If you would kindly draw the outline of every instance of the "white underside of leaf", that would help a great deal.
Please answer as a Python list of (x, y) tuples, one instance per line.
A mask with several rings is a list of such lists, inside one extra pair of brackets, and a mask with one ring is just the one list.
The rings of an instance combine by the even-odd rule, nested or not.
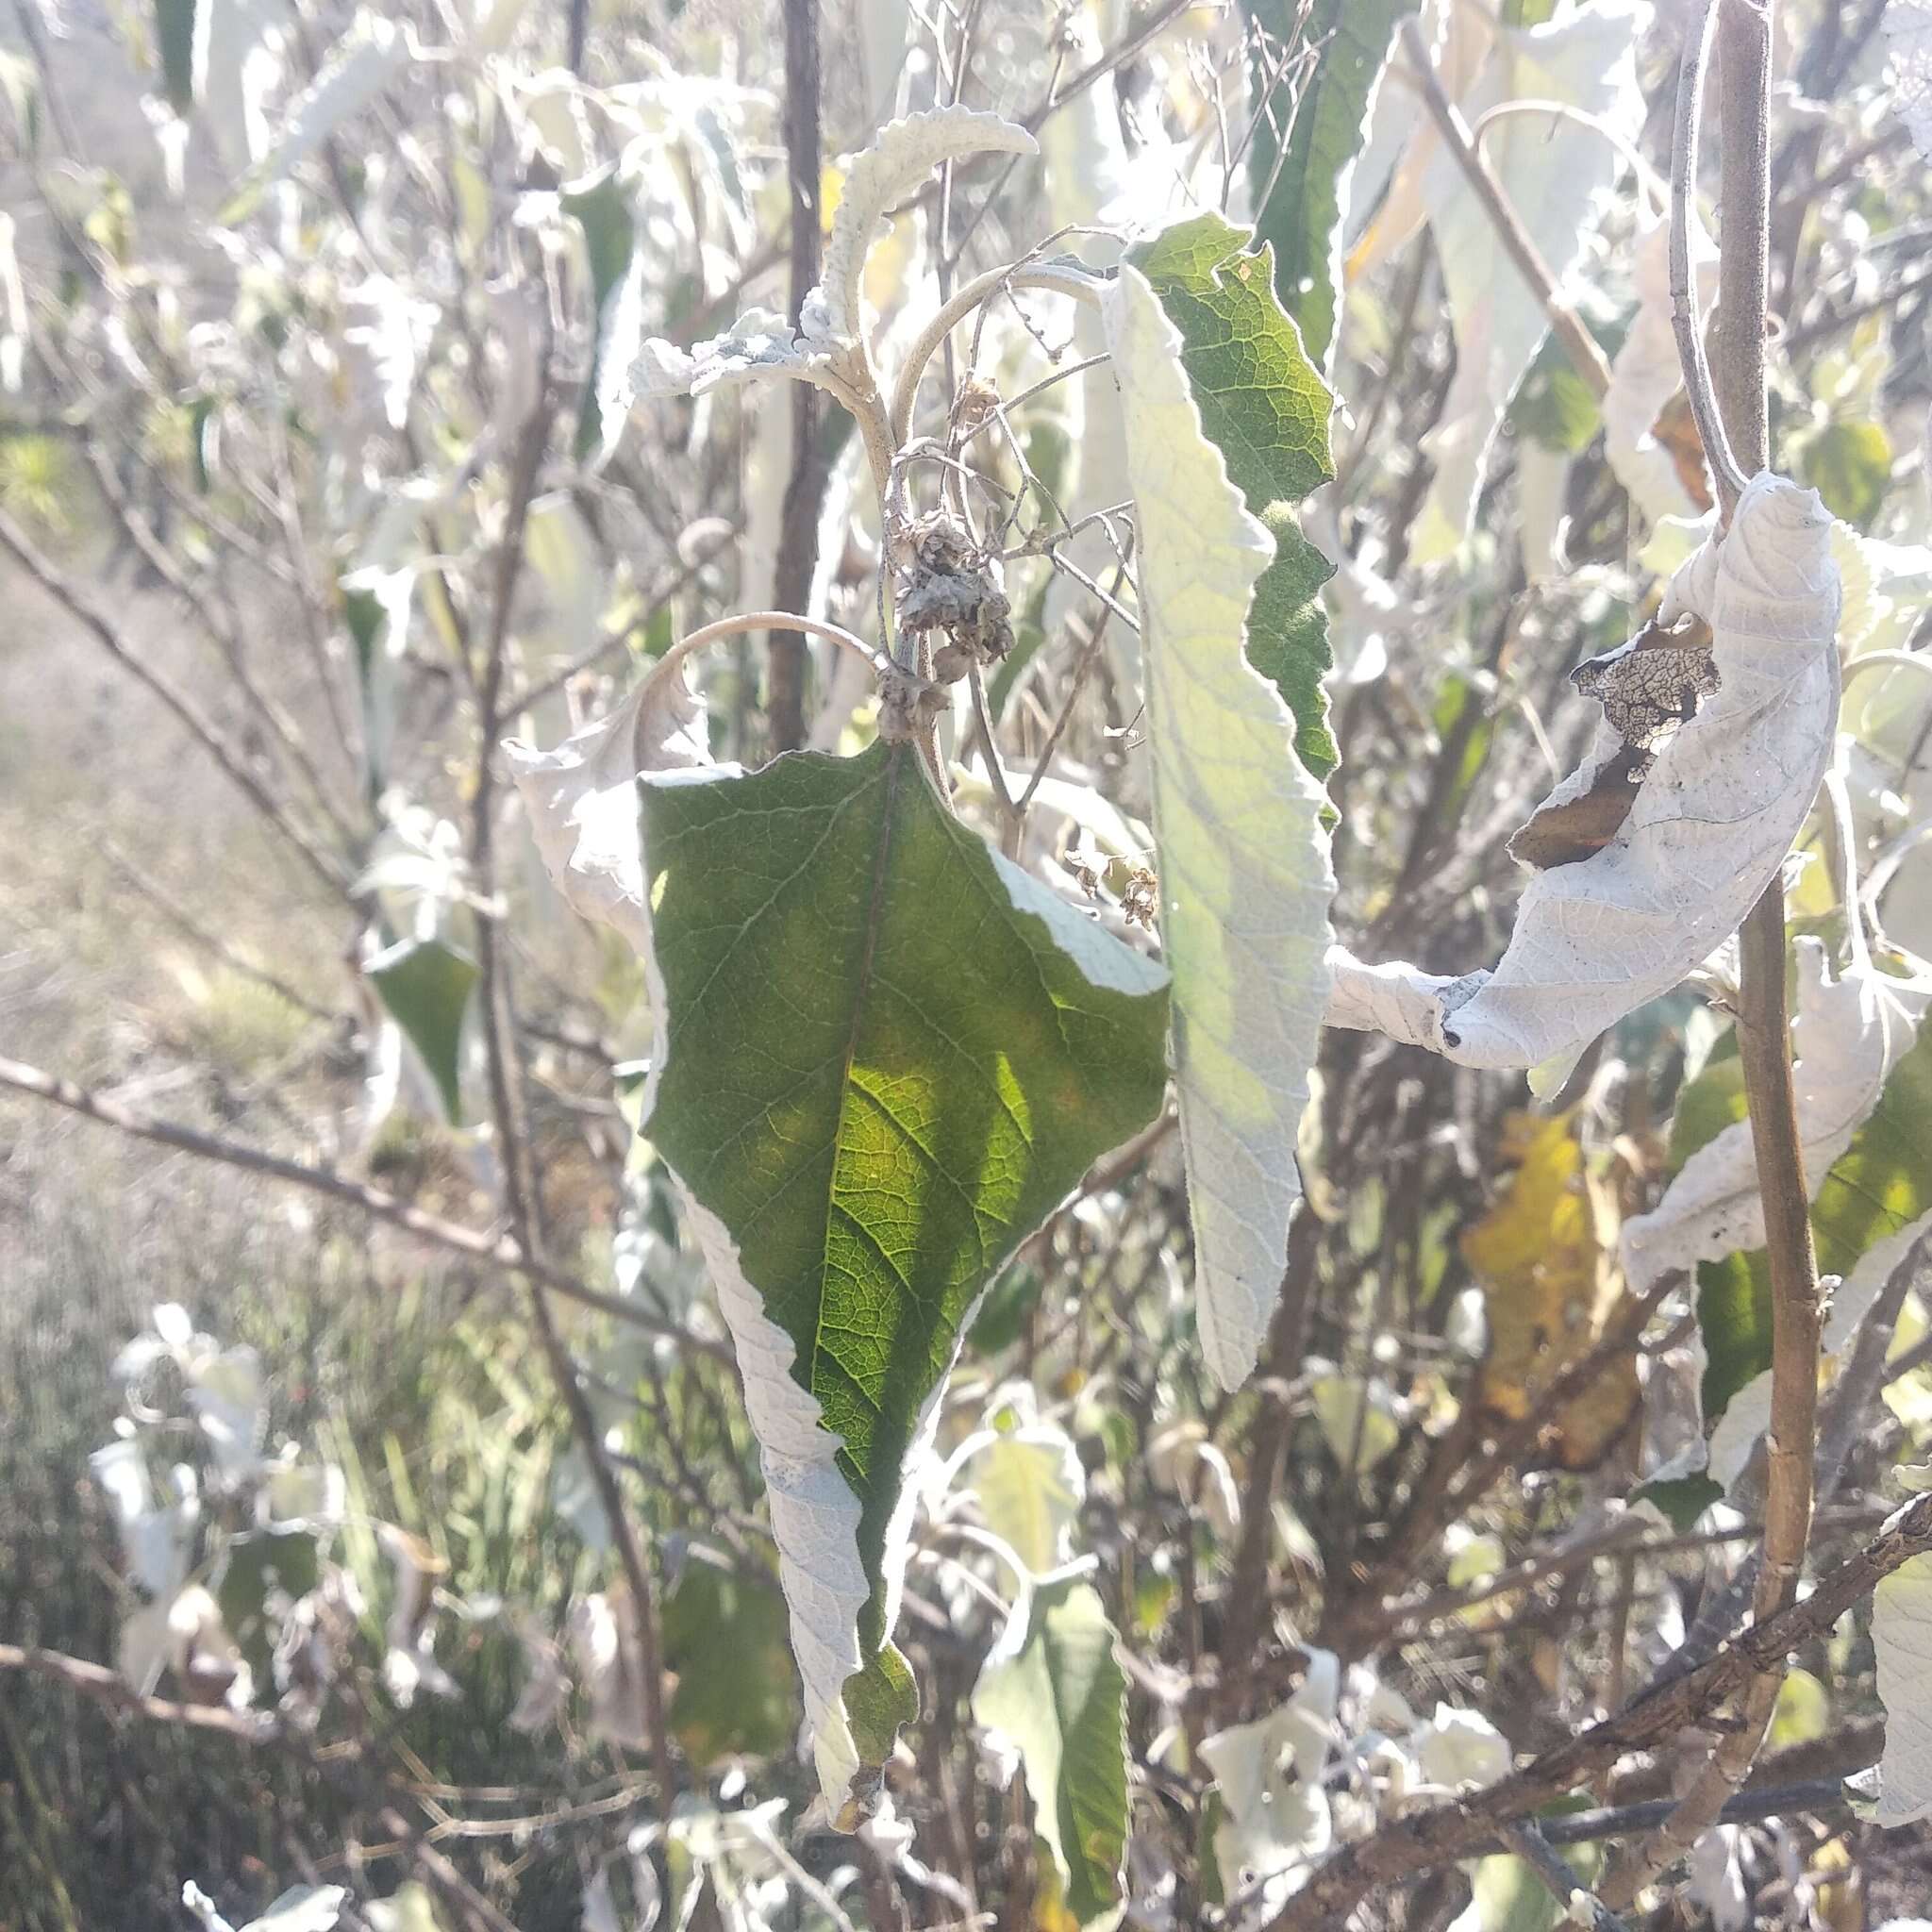
[[(1607, 460), (1650, 525), (1667, 516), (1692, 516), (1698, 512), (1680, 478), (1673, 456), (1651, 433), (1659, 412), (1682, 383), (1681, 366), (1673, 325), (1669, 275), (1670, 220), (1658, 217), (1641, 227), (1636, 244), (1632, 277), (1640, 305), (1611, 366), (1611, 383), (1601, 403)], [(1700, 312), (1707, 312), (1715, 288), (1716, 249), (1693, 215), (1692, 259), (1700, 294)]]
[(860, 283), (866, 258), (880, 222), (891, 208), (920, 187), (931, 171), (945, 162), (982, 153), (1030, 155), (1039, 150), (1032, 134), (992, 113), (951, 106), (916, 113), (889, 124), (853, 162), (847, 174), (826, 247), (823, 274), (826, 318), (832, 334), (844, 341), (858, 341), (862, 331)]
[(542, 753), (521, 740), (506, 740), (503, 749), (546, 868), (570, 905), (587, 919), (610, 924), (641, 954), (649, 945), (636, 778), (642, 771), (704, 768), (711, 764), (703, 707), (689, 688), (683, 665), (673, 665), (666, 673), (648, 675), (614, 712), (578, 731), (553, 751)]
[[(1810, 808), (1830, 758), (1840, 691), (1836, 634), (1840, 583), (1829, 547), (1830, 518), (1816, 493), (1765, 472), (1749, 484), (1725, 539), (1706, 543), (1674, 576), (1659, 615), (1667, 625), (1690, 612), (1710, 624), (1722, 686), (1658, 752), (1623, 829), (1591, 858), (1534, 874), (1518, 907), (1511, 941), (1496, 971), (1447, 981), (1406, 966), (1365, 967), (1344, 955), (1330, 955), (1336, 979), (1328, 1024), (1374, 1027), (1475, 1068), (1534, 1068), (1571, 1057), (1626, 1014), (1676, 986), (1730, 936), (1774, 877)], [(1583, 767), (1552, 791), (1550, 804), (1579, 794), (1621, 745), (1616, 733), (1602, 725)]]
[(1899, 1827), (1932, 1816), (1932, 1556), (1915, 1557), (1879, 1582), (1874, 1594), (1872, 1631), (1876, 1658), (1878, 1690), (1887, 1713), (1885, 1748), (1879, 1768), (1880, 1794), (1874, 1819), (1880, 1825)]
[(1144, 630), (1147, 727), (1159, 864), (1162, 945), (1173, 975), (1174, 1037), (1181, 1133), (1194, 1230), (1200, 1336), (1209, 1367), (1224, 1389), (1237, 1389), (1256, 1364), (1284, 1268), (1288, 1224), (1302, 1192), (1294, 1153), (1328, 987), (1324, 961), (1334, 879), (1320, 813), (1324, 794), (1293, 755), (1293, 722), (1276, 688), (1248, 664), (1242, 649), (1254, 585), (1274, 558), (1274, 543), (1229, 480), (1222, 454), (1204, 435), (1179, 358), (1180, 339), (1142, 275), (1124, 266), (1104, 309), (1122, 392), (1140, 541), (1137, 569)]
[[(1792, 1027), (1798, 1122), (1810, 1196), (1815, 1199), (1831, 1168), (1847, 1150), (1857, 1128), (1876, 1105), (1888, 1075), (1914, 1041), (1923, 994), (1896, 992), (1870, 965), (1856, 966), (1833, 982), (1823, 942), (1802, 936), (1796, 942), (1799, 1010)], [(1746, 1120), (1728, 1126), (1690, 1157), (1654, 1210), (1627, 1221), (1621, 1235), (1621, 1257), (1631, 1291), (1645, 1293), (1664, 1274), (1763, 1246), (1766, 1237), (1751, 1124)]]
[(794, 1343), (765, 1313), (761, 1298), (742, 1274), (736, 1245), (723, 1224), (680, 1186), (682, 1205), (709, 1266), (742, 1375), (747, 1413), (759, 1442), (769, 1513), (779, 1556), (794, 1655), (800, 1671), (815, 1763), (827, 1803), (836, 1814), (860, 1764), (841, 1701), (844, 1682), (862, 1666), (857, 1622), (871, 1593), (858, 1546), (861, 1504), (835, 1462), (839, 1440), (822, 1426), (822, 1405), (793, 1378)]
[[(1438, 425), (1423, 441), (1437, 473), (1411, 542), (1410, 560), (1424, 564), (1448, 556), (1469, 533), (1487, 457), (1507, 404), (1549, 328), (1544, 305), (1519, 272), (1457, 158), (1439, 148), (1421, 182), (1457, 343), (1457, 370)], [(1521, 99), (1559, 100), (1631, 133), (1642, 105), (1635, 75), (1634, 41), (1646, 9), (1624, 0), (1603, 0), (1537, 28), (1500, 30), (1478, 77), (1459, 105), (1471, 125), (1502, 102)], [(1577, 267), (1587, 250), (1592, 207), (1613, 182), (1621, 161), (1601, 132), (1572, 121), (1518, 112), (1496, 121), (1484, 135), (1484, 153), (1524, 228), (1558, 284)]]

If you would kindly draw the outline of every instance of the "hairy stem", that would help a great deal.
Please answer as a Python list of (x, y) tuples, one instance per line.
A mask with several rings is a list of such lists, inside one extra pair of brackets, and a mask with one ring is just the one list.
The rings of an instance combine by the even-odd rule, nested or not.
[[(1783, 885), (1774, 879), (1742, 924), (1738, 1037), (1765, 1224), (1773, 1305), (1773, 1385), (1762, 1549), (1752, 1597), (1753, 1620), (1760, 1624), (1793, 1604), (1811, 1530), (1820, 1324), (1819, 1291), (1791, 1063)], [(1771, 72), (1770, 0), (1719, 0), (1717, 17), (1722, 135), (1720, 310), (1714, 381), (1724, 427), (1744, 473), (1757, 474), (1768, 461), (1768, 415), (1764, 350), (1769, 254), (1768, 112)], [(1774, 1707), (1782, 1673), (1773, 1659), (1742, 1687), (1738, 1721), (1723, 1737), (1659, 1832), (1617, 1864), (1602, 1889), (1611, 1907), (1630, 1905), (1643, 1886), (1685, 1855), (1747, 1777)]]

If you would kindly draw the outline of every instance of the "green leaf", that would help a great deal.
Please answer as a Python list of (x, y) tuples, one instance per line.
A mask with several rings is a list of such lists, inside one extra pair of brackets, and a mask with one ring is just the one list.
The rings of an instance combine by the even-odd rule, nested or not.
[(791, 754), (756, 774), (648, 775), (641, 781), (644, 873), (662, 1032), (646, 1129), (682, 1185), (735, 1336), (766, 1477), (822, 1778), (836, 1811), (859, 1763), (876, 1764), (914, 1699), (908, 1673), (889, 1643), (903, 1551), (905, 1469), (980, 1293), (996, 1271), (1094, 1159), (1152, 1118), (1164, 1093), (1165, 975), (994, 854), (940, 804), (909, 746), (880, 741), (852, 759)]
[(1556, 453), (1574, 456), (1584, 451), (1601, 425), (1602, 416), (1596, 400), (1574, 368), (1557, 338), (1550, 335), (1510, 402), (1505, 421), (1510, 431)]
[(663, 1613), (664, 1661), (679, 1681), (667, 1716), (675, 1736), (693, 1765), (702, 1770), (732, 1756), (772, 1757), (790, 1750), (797, 1734), (797, 1676), (787, 1640), (785, 1606), (774, 1576), (765, 1586), (734, 1571), (721, 1557), (701, 1544), (687, 1549), (676, 1585), (666, 1596)]
[(1212, 213), (1174, 226), (1130, 253), (1182, 337), (1181, 358), (1202, 431), (1220, 452), (1248, 510), (1265, 525), (1275, 544), (1274, 559), (1254, 589), (1245, 646), (1249, 662), (1274, 684), (1294, 716), (1296, 753), (1312, 777), (1324, 780), (1340, 759), (1327, 721), (1328, 700), (1323, 682), (1333, 662), (1320, 591), (1334, 569), (1301, 531), (1293, 506), (1335, 475), (1328, 443), (1333, 396), (1307, 355), (1295, 325), (1274, 296), (1272, 255), (1265, 243), (1253, 254), (1242, 252), (1248, 237)]
[(155, 0), (155, 28), (165, 96), (176, 115), (187, 116), (195, 105), (197, 62), (196, 58), (197, 0)]
[(1893, 450), (1882, 425), (1869, 419), (1832, 422), (1804, 445), (1801, 458), (1802, 480), (1816, 489), (1832, 513), (1862, 530), (1869, 530), (1884, 502), (1890, 481)]
[(1286, 158), (1275, 172), (1280, 146), (1276, 123), (1287, 119), (1290, 109), (1285, 89), (1259, 121), (1248, 152), (1253, 194), (1268, 196), (1256, 225), (1257, 238), (1274, 250), (1275, 287), (1283, 306), (1296, 321), (1307, 354), (1317, 365), (1328, 366), (1335, 327), (1341, 268), (1341, 203), (1366, 133), (1367, 118), (1400, 16), (1414, 9), (1415, 0), (1242, 0), (1249, 29), (1251, 82), (1257, 93), (1269, 84), (1285, 50), (1295, 42), (1321, 47), (1319, 62), (1291, 115)]
[(436, 1085), (449, 1121), (458, 1124), (461, 1116), (459, 1051), (464, 1016), (478, 970), (473, 960), (438, 939), (404, 941), (384, 952), (365, 969), (384, 1005), (420, 1058)]
[(1085, 1581), (1067, 1579), (1034, 1591), (1027, 1632), (1017, 1655), (990, 1657), (972, 1696), (974, 1721), (1002, 1736), (1019, 1753), (1033, 1809), (1037, 1840), (1051, 1853), (1067, 1908), (1082, 1926), (1109, 1915), (1119, 1905), (1128, 1822), (1124, 1718), (1125, 1677), (1114, 1655), (1116, 1637), (1098, 1593)]
[[(641, 336), (641, 317), (624, 298), (635, 253), (636, 225), (631, 197), (613, 168), (599, 175), (590, 185), (563, 192), (559, 203), (583, 230), (591, 275), (593, 325), (591, 353), (579, 408), (574, 453), (580, 461), (612, 443), (621, 425), (620, 407), (611, 391), (611, 376), (625, 375), (638, 344), (622, 341), (625, 317), (630, 316), (629, 337)], [(607, 423), (607, 412), (617, 419)]]
[[(1174, 976), (1175, 1056), (1183, 1144), (1195, 1236), (1198, 1322), (1209, 1367), (1224, 1389), (1239, 1387), (1257, 1360), (1285, 1264), (1287, 1228), (1301, 1191), (1295, 1151), (1327, 990), (1328, 910), (1334, 889), (1321, 785), (1294, 752), (1294, 725), (1326, 739), (1320, 675), (1326, 662), (1324, 620), (1311, 590), (1328, 567), (1301, 539), (1291, 504), (1277, 495), (1268, 506), (1274, 535), (1251, 512), (1263, 492), (1308, 488), (1324, 474), (1328, 399), (1274, 300), (1265, 258), (1237, 252), (1238, 233), (1209, 215), (1167, 232), (1144, 251), (1148, 280), (1127, 266), (1107, 303), (1108, 336), (1120, 381), (1141, 550), (1137, 556), (1163, 946)], [(1255, 639), (1274, 635), (1284, 602), (1298, 596), (1322, 655), (1296, 654), (1303, 705), (1295, 708), (1255, 658)], [(1296, 576), (1295, 545), (1313, 556), (1317, 573)]]

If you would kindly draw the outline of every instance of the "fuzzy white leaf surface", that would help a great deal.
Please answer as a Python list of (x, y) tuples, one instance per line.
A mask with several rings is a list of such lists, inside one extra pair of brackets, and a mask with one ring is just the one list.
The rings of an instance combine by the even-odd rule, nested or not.
[(848, 171), (825, 249), (822, 283), (828, 331), (841, 341), (857, 342), (863, 335), (860, 286), (865, 261), (881, 222), (891, 208), (915, 192), (936, 167), (977, 154), (997, 153), (1024, 157), (1039, 151), (1033, 135), (997, 115), (956, 106), (913, 114), (889, 124), (854, 161)]
[(1909, 1559), (1878, 1583), (1874, 1597), (1872, 1633), (1876, 1657), (1878, 1690), (1887, 1715), (1885, 1746), (1879, 1768), (1880, 1792), (1874, 1822), (1885, 1826), (1901, 1826), (1932, 1817), (1932, 1556), (1922, 1555)]
[[(1798, 1123), (1810, 1197), (1815, 1199), (1833, 1165), (1845, 1154), (1856, 1130), (1875, 1107), (1890, 1071), (1912, 1044), (1924, 994), (1899, 991), (1864, 960), (1854, 964), (1834, 981), (1823, 941), (1806, 935), (1796, 940), (1798, 1012), (1792, 1025)], [(1763, 1246), (1766, 1239), (1751, 1123), (1747, 1120), (1731, 1124), (1690, 1157), (1654, 1210), (1625, 1222), (1619, 1245), (1624, 1272), (1632, 1292), (1645, 1293), (1664, 1274)]]
[[(1708, 539), (1674, 576), (1659, 614), (1666, 625), (1692, 614), (1710, 625), (1721, 687), (1659, 749), (1622, 828), (1590, 858), (1535, 874), (1521, 897), (1509, 943), (1496, 970), (1448, 980), (1403, 965), (1368, 967), (1336, 949), (1328, 1024), (1373, 1027), (1480, 1069), (1536, 1068), (1574, 1056), (1620, 1018), (1677, 986), (1732, 935), (1780, 868), (1830, 762), (1840, 691), (1835, 638), (1840, 588), (1829, 541), (1832, 520), (1815, 492), (1765, 472), (1749, 483), (1725, 537)], [(1623, 746), (1619, 734), (1603, 724), (1581, 768), (1557, 786), (1547, 805), (1580, 796)]]
[(1307, 1676), (1292, 1697), (1260, 1721), (1227, 1728), (1203, 1740), (1199, 1751), (1220, 1788), (1224, 1815), (1215, 1836), (1215, 1854), (1227, 1894), (1291, 1873), (1325, 1854), (1334, 1840), (1333, 1819), (1322, 1780), (1336, 1733), (1341, 1680), (1339, 1661), (1331, 1652), (1311, 1650)]
[(1254, 585), (1274, 558), (1274, 542), (1229, 479), (1222, 454), (1204, 433), (1180, 359), (1180, 336), (1139, 271), (1124, 265), (1104, 308), (1122, 394), (1140, 545), (1136, 562), (1143, 628), (1146, 722), (1160, 879), (1162, 943), (1173, 976), (1173, 1024), (1182, 1143), (1194, 1231), (1199, 1329), (1208, 1366), (1224, 1390), (1239, 1388), (1257, 1362), (1284, 1270), (1288, 1226), (1302, 1192), (1294, 1151), (1327, 994), (1328, 914), (1335, 883), (1321, 813), (1324, 793), (1293, 754), (1294, 723), (1277, 689), (1248, 663), (1243, 647)]

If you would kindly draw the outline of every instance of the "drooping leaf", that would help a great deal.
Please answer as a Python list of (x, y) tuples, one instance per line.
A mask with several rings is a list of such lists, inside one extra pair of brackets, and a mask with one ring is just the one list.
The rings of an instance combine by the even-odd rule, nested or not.
[[(641, 898), (625, 913), (642, 924), (661, 1033), (644, 1114), (646, 1130), (677, 1176), (733, 1332), (764, 1457), (770, 1506), (824, 1790), (838, 1811), (861, 1763), (876, 1764), (915, 1701), (909, 1674), (890, 1642), (908, 1523), (906, 1474), (973, 1307), (994, 1272), (1094, 1158), (1145, 1124), (1161, 1102), (1167, 999), (1162, 971), (1074, 913), (943, 812), (908, 747), (880, 741), (851, 760), (794, 754), (748, 777), (732, 770), (652, 776), (642, 784)], [(561, 789), (545, 808), (554, 821), (572, 822)]]
[[(1281, 695), (1243, 653), (1265, 613), (1262, 586), (1285, 566), (1267, 531), (1241, 502), (1241, 479), (1278, 491), (1285, 468), (1318, 481), (1325, 444), (1326, 392), (1293, 350), (1293, 333), (1274, 303), (1265, 258), (1235, 253), (1236, 232), (1208, 215), (1161, 236), (1142, 258), (1159, 280), (1126, 266), (1106, 313), (1121, 383), (1139, 530), (1139, 575), (1164, 950), (1174, 974), (1175, 1051), (1184, 1152), (1195, 1234), (1199, 1326), (1209, 1367), (1224, 1388), (1237, 1388), (1256, 1363), (1285, 1263), (1287, 1229), (1301, 1191), (1294, 1150), (1326, 993), (1323, 959), (1333, 885), (1320, 785), (1291, 748), (1292, 718)], [(1306, 659), (1312, 709), (1302, 725), (1319, 722), (1320, 670)], [(1303, 542), (1277, 493), (1282, 537)]]
[(441, 940), (404, 940), (382, 953), (364, 969), (388, 1010), (416, 1052), (432, 1079), (452, 1124), (460, 1122), (460, 1049), (465, 1014), (477, 974), (475, 961)]
[(639, 311), (635, 297), (628, 302), (629, 330), (617, 325), (626, 314), (625, 294), (636, 251), (636, 218), (630, 196), (614, 167), (587, 181), (575, 184), (560, 195), (561, 208), (576, 221), (583, 234), (591, 278), (591, 353), (579, 405), (574, 450), (579, 461), (612, 446), (628, 405), (627, 398), (614, 399), (611, 384), (612, 370), (627, 374), (640, 347)]
[(1033, 1591), (1030, 1619), (1016, 1651), (1003, 1646), (989, 1657), (973, 1693), (974, 1718), (1018, 1755), (1024, 1773), (1038, 1840), (1049, 1852), (1061, 1885), (1065, 1908), (1081, 1926), (1116, 1915), (1122, 1893), (1128, 1818), (1124, 1714), (1125, 1676), (1113, 1652), (1117, 1639), (1097, 1591), (1085, 1580), (1064, 1579)]
[(1275, 298), (1268, 247), (1248, 255), (1244, 234), (1210, 213), (1175, 225), (1130, 256), (1180, 336), (1180, 358), (1200, 432), (1218, 450), (1248, 512), (1264, 525), (1274, 543), (1274, 558), (1254, 586), (1243, 647), (1250, 663), (1276, 686), (1293, 717), (1295, 751), (1311, 776), (1324, 781), (1338, 763), (1324, 681), (1333, 663), (1320, 591), (1334, 569), (1302, 532), (1293, 507), (1334, 476), (1328, 436), (1333, 399)]
[(249, 173), (217, 218), (225, 226), (243, 221), (254, 209), (268, 188), (288, 175), (338, 131), (388, 90), (413, 58), (412, 42), (408, 28), (367, 8), (360, 11), (314, 80), (288, 108), (277, 142)]
[(1883, 504), (1891, 477), (1892, 448), (1883, 425), (1872, 420), (1840, 420), (1827, 425), (1803, 445), (1800, 466), (1805, 482), (1816, 489), (1831, 512), (1862, 530), (1870, 529)]
[[(1613, 1204), (1587, 1174), (1574, 1112), (1544, 1118), (1519, 1112), (1506, 1122), (1498, 1158), (1517, 1164), (1505, 1193), (1461, 1235), (1461, 1255), (1484, 1291), (1490, 1340), (1477, 1398), (1486, 1412), (1508, 1422), (1528, 1415), (1543, 1387), (1599, 1341), (1621, 1296), (1607, 1251), (1615, 1230)], [(1594, 1467), (1624, 1429), (1639, 1399), (1635, 1358), (1625, 1356), (1552, 1418), (1553, 1451), (1559, 1467)]]
[(1341, 269), (1342, 208), (1399, 17), (1413, 8), (1414, 0), (1316, 0), (1309, 8), (1287, 0), (1242, 0), (1247, 22), (1251, 83), (1257, 96), (1296, 35), (1320, 50), (1318, 62), (1293, 109), (1286, 159), (1281, 159), (1280, 125), (1290, 115), (1285, 94), (1261, 117), (1249, 149), (1250, 177), (1256, 196), (1268, 195), (1257, 217), (1256, 237), (1274, 251), (1275, 287), (1282, 305), (1297, 323), (1307, 356), (1319, 368), (1330, 367)]
[(1887, 1713), (1885, 1748), (1879, 1768), (1880, 1794), (1874, 1822), (1894, 1828), (1932, 1816), (1932, 1556), (1919, 1555), (1878, 1582), (1874, 1600), (1872, 1635), (1876, 1657), (1878, 1690)]
[(774, 1576), (764, 1583), (738, 1573), (703, 1545), (688, 1548), (675, 1587), (665, 1597), (662, 1625), (664, 1663), (678, 1682), (666, 1716), (681, 1748), (700, 1771), (732, 1756), (774, 1756), (790, 1749), (797, 1737), (798, 1683), (788, 1642), (784, 1602)]
[(1086, 1491), (1085, 1473), (1071, 1437), (1051, 1424), (1024, 1423), (1016, 1427), (981, 1431), (956, 1452), (960, 1480), (972, 1488), (987, 1527), (1004, 1542), (1032, 1576), (1045, 1576), (1072, 1557), (1071, 1531)]
[[(1400, 964), (1368, 968), (1338, 947), (1329, 956), (1335, 981), (1328, 1024), (1380, 1030), (1474, 1067), (1539, 1069), (1531, 1083), (1549, 1091), (1596, 1035), (1688, 977), (1736, 927), (1777, 872), (1811, 806), (1830, 758), (1840, 689), (1835, 639), (1840, 587), (1829, 541), (1831, 519), (1815, 494), (1766, 472), (1747, 486), (1727, 536), (1707, 541), (1674, 575), (1658, 615), (1666, 625), (1693, 615), (1710, 625), (1719, 687), (1658, 748), (1620, 828), (1591, 857), (1537, 873), (1522, 893), (1508, 947), (1495, 971), (1450, 978)], [(1584, 795), (1630, 748), (1606, 719), (1581, 766), (1550, 793), (1546, 808)]]

